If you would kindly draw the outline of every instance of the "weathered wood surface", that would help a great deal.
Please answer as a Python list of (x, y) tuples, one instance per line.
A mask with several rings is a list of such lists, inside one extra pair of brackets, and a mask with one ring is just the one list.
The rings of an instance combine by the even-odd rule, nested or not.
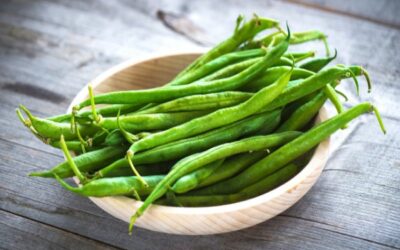
[[(230, 249), (301, 248), (336, 249), (340, 248), (369, 249), (400, 248), (400, 117), (399, 56), (400, 46), (399, 17), (392, 12), (400, 7), (397, 1), (386, 1), (387, 5), (373, 6), (377, 1), (358, 1), (342, 4), (323, 1), (292, 2), (258, 1), (83, 1), (38, 1), (21, 0), (0, 2), (0, 143), (0, 248), (77, 248), (191, 249), (220, 248)], [(261, 15), (288, 21), (293, 30), (320, 29), (328, 33), (331, 46), (339, 50), (338, 63), (364, 65), (369, 71), (375, 84), (372, 96), (364, 93), (357, 97), (351, 84), (343, 84), (353, 100), (349, 105), (362, 100), (372, 101), (380, 108), (389, 132), (387, 136), (381, 135), (373, 116), (368, 115), (345, 131), (338, 132), (334, 139), (336, 148), (319, 181), (305, 197), (285, 213), (256, 227), (229, 234), (196, 237), (174, 236), (137, 229), (132, 237), (127, 235), (127, 225), (107, 215), (87, 199), (68, 193), (51, 180), (29, 178), (25, 175), (31, 171), (50, 167), (62, 159), (59, 153), (36, 140), (18, 122), (14, 110), (18, 103), (26, 104), (39, 116), (53, 115), (64, 111), (72, 98), (82, 86), (104, 70), (126, 59), (174, 51), (191, 50), (215, 43), (230, 33), (238, 13), (250, 14), (254, 12)], [(364, 8), (363, 4), (370, 6), (367, 13)], [(313, 43), (322, 49), (322, 45)]]

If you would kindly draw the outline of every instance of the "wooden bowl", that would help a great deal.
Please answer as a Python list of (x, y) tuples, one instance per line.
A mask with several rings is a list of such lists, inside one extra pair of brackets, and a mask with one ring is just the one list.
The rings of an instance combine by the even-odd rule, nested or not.
[[(136, 226), (159, 232), (188, 235), (202, 235), (223, 233), (247, 228), (267, 220), (281, 213), (290, 207), (308, 192), (320, 175), (328, 157), (329, 140), (325, 140), (317, 147), (311, 160), (299, 174), (278, 188), (257, 197), (233, 204), (209, 207), (190, 208), (153, 205), (136, 221)], [(166, 83), (173, 78), (176, 74), (197, 57), (199, 53), (178, 54), (156, 57), (145, 60), (129, 60), (108, 70), (94, 79), (91, 83), (96, 93), (108, 92), (112, 91), (155, 87)], [(131, 216), (142, 203), (126, 197), (107, 197), (103, 198), (90, 198), (95, 204), (115, 217), (128, 222)], [(73, 100), (68, 110), (70, 112), (72, 107), (88, 97), (87, 85)], [(317, 122), (327, 119), (326, 109), (322, 108), (317, 118)]]

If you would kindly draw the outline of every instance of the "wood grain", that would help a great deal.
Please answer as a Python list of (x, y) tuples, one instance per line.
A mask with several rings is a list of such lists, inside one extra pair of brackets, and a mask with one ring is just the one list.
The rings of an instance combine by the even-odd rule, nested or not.
[(62, 230), (40, 223), (0, 210), (1, 221), (0, 222), (1, 225), (0, 230), (2, 237), (1, 247), (7, 249), (32, 249), (36, 250), (41, 249), (69, 249), (79, 246), (79, 249), (115, 249), (114, 247), (103, 244), (71, 233), (67, 233)]
[[(120, 248), (159, 249), (195, 249), (214, 248), (237, 249), (293, 248), (314, 249), (369, 249), (400, 248), (399, 215), (399, 181), (399, 128), (400, 118), (398, 97), (400, 92), (397, 82), (400, 77), (399, 41), (400, 35), (397, 29), (333, 11), (328, 12), (312, 7), (284, 2), (266, 1), (132, 1), (70, 1), (64, 0), (48, 1), (8, 0), (0, 4), (0, 178), (0, 209), (49, 226), (62, 229), (68, 239), (72, 234), (94, 239)], [(253, 12), (287, 21), (294, 30), (320, 29), (329, 34), (330, 46), (339, 50), (338, 63), (364, 65), (370, 72), (374, 85), (373, 93), (369, 96), (363, 92), (357, 97), (351, 84), (342, 85), (352, 93), (350, 105), (361, 100), (371, 100), (381, 109), (390, 133), (385, 137), (380, 135), (373, 116), (365, 116), (361, 122), (353, 123), (348, 130), (337, 133), (333, 140), (338, 150), (332, 156), (322, 177), (313, 189), (296, 206), (269, 222), (239, 232), (215, 236), (199, 237), (172, 236), (138, 229), (131, 238), (126, 233), (126, 224), (114, 219), (83, 198), (68, 194), (52, 181), (28, 178), (25, 174), (34, 169), (47, 168), (61, 161), (60, 154), (36, 140), (18, 123), (14, 111), (19, 102), (26, 104), (38, 115), (47, 116), (64, 112), (73, 96), (89, 81), (108, 68), (126, 59), (143, 57), (172, 51), (188, 51), (199, 48), (190, 40), (191, 33), (179, 34), (164, 25), (156, 16), (158, 10), (176, 15), (187, 20), (205, 33), (204, 41), (216, 43), (230, 33), (233, 28), (233, 21), (238, 13), (252, 14)], [(15, 90), (14, 84), (27, 84), (59, 94), (63, 97), (59, 103)], [(373, 7), (369, 12), (376, 18), (384, 21), (398, 6), (397, 0), (394, 7), (383, 6), (382, 15), (375, 14)], [(322, 51), (322, 44), (312, 43), (294, 49), (317, 47)], [(329, 3), (332, 9), (342, 9), (344, 5), (336, 2)], [(362, 10), (365, 6), (356, 5), (353, 1), (353, 9)], [(19, 237), (18, 233), (14, 233), (10, 237)]]
[(360, 19), (399, 29), (400, 29), (400, 19), (398, 15), (400, 11), (400, 6), (396, 0), (383, 0), (379, 1), (369, 0), (357, 0), (351, 1), (341, 0), (337, 1), (319, 0), (283, 0), (288, 2), (300, 4), (323, 11), (330, 12), (347, 16), (351, 16)]

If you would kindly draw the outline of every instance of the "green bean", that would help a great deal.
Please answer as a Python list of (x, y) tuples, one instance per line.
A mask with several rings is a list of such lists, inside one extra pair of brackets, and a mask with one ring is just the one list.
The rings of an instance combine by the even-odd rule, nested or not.
[[(227, 78), (210, 81), (200, 81), (195, 84), (176, 86), (172, 86), (165, 88), (156, 88), (144, 90), (120, 91), (103, 94), (95, 96), (94, 100), (97, 104), (116, 103), (124, 104), (131, 103), (144, 104), (154, 102), (162, 102), (189, 95), (219, 92), (236, 89), (242, 86), (256, 77), (277, 61), (288, 48), (288, 43), (286, 40), (269, 51), (268, 51), (261, 61), (252, 65), (252, 66), (233, 76)], [(87, 100), (74, 107), (74, 110), (78, 110), (83, 107), (90, 105), (91, 101)]]
[[(28, 109), (22, 105), (19, 106), (25, 112), (28, 117), (30, 121), (31, 125), (38, 134), (42, 137), (46, 139), (48, 138), (58, 140), (62, 134), (66, 140), (70, 140), (77, 139), (77, 134), (71, 131), (70, 124), (66, 123), (61, 123), (48, 120), (39, 118), (32, 115)], [(90, 126), (78, 125), (78, 128), (81, 134), (85, 136), (90, 136), (96, 133), (100, 129), (94, 126)]]
[[(289, 86), (281, 93), (280, 97), (276, 99), (271, 103), (267, 106), (266, 110), (272, 110), (285, 105), (299, 99), (312, 93), (322, 88), (327, 84), (337, 80), (350, 77), (354, 77), (354, 75), (364, 74), (366, 76), (366, 71), (360, 66), (355, 66), (345, 67), (341, 65), (339, 65), (323, 70), (307, 78), (295, 85)], [(367, 76), (368, 89), (370, 89), (371, 84)], [(359, 85), (355, 82), (357, 87)]]
[[(133, 104), (114, 104), (112, 105), (111, 105), (99, 108), (96, 109), (96, 112), (104, 117), (116, 116), (120, 110), (120, 114), (125, 114), (131, 112), (136, 111), (140, 106)], [(49, 117), (45, 119), (50, 120), (56, 122), (63, 122), (70, 121), (71, 119), (71, 114), (70, 113)], [(92, 114), (92, 110), (82, 110), (76, 113), (75, 116), (78, 121), (82, 119), (86, 119), (90, 118)]]
[(136, 176), (124, 177), (114, 177), (95, 180), (81, 186), (77, 187), (73, 187), (68, 184), (57, 175), (55, 175), (58, 182), (65, 188), (70, 191), (83, 196), (92, 197), (118, 196), (125, 195), (148, 195), (154, 188), (164, 177), (164, 175), (145, 176), (143, 177), (149, 185), (147, 186), (143, 185)]
[(369, 74), (364, 68), (360, 66), (353, 65), (348, 67), (352, 74), (356, 76), (364, 76), (367, 82), (368, 86), (368, 93), (370, 93), (371, 92), (372, 86)]
[(184, 193), (197, 187), (201, 181), (206, 179), (210, 176), (223, 164), (224, 160), (225, 159), (221, 159), (214, 162), (212, 162), (178, 179), (172, 187), (172, 191), (176, 193)]
[(191, 83), (197, 80), (226, 66), (236, 62), (256, 57), (260, 57), (265, 55), (266, 51), (262, 49), (252, 49), (254, 50), (237, 51), (225, 54), (216, 58), (193, 70), (189, 73), (188, 73), (178, 78), (165, 85), (168, 86), (184, 85), (190, 83)]
[(299, 62), (308, 58), (316, 56), (315, 55), (315, 51), (308, 51), (306, 52), (290, 52), (285, 54), (284, 56), (287, 58), (292, 60), (293, 59), (295, 63)]
[(117, 129), (115, 129), (107, 135), (103, 143), (102, 143), (103, 145), (112, 146), (117, 146), (126, 145), (128, 142), (122, 133), (121, 130)]
[(336, 109), (338, 113), (342, 113), (344, 110), (344, 109), (335, 90), (332, 86), (331, 84), (327, 84), (324, 88), (323, 90), (325, 94), (330, 100), (332, 104), (333, 104)]
[[(183, 139), (165, 144), (137, 154), (133, 158), (134, 165), (147, 164), (168, 161), (178, 159), (207, 149), (217, 145), (235, 140), (241, 137), (251, 135), (257, 132), (262, 128), (265, 133), (272, 132), (280, 122), (280, 110), (276, 110), (271, 112), (257, 114), (244, 119), (226, 126), (221, 127), (196, 136)], [(116, 169), (130, 167), (126, 157), (115, 162), (103, 169), (97, 172), (95, 176), (102, 177), (108, 176), (110, 172)]]
[[(270, 85), (274, 82), (283, 74), (291, 70), (291, 67), (284, 66), (280, 66), (278, 67), (274, 67), (270, 68), (263, 73), (259, 78), (247, 84), (238, 90), (244, 91), (255, 92), (256, 92), (265, 87)], [(293, 68), (292, 74), (290, 80), (294, 80), (307, 78), (313, 75), (314, 75), (314, 73), (310, 71), (298, 68)]]
[[(231, 76), (247, 68), (262, 59), (259, 57), (238, 62), (236, 63), (223, 68), (201, 79), (208, 81), (222, 78)], [(297, 62), (313, 56), (315, 55), (315, 52), (311, 51), (307, 52), (300, 52), (288, 53), (284, 54), (280, 61), (279, 61), (273, 66), (276, 67), (286, 65), (292, 65), (292, 62), (290, 60), (294, 59), (294, 62)]]
[(206, 179), (200, 181), (196, 189), (210, 185), (229, 178), (235, 175), (267, 155), (268, 152), (262, 151), (253, 152), (245, 153), (235, 156), (233, 156), (225, 160), (225, 162), (213, 172), (213, 174)]
[[(142, 175), (140, 176), (159, 175), (164, 175), (168, 173), (172, 166), (176, 162), (163, 162), (161, 163), (145, 165), (140, 165), (136, 166), (137, 171)], [(115, 177), (128, 176), (132, 176), (132, 169), (128, 166), (127, 166), (119, 168), (115, 168), (108, 172), (106, 176), (103, 177)]]
[[(203, 207), (220, 205), (238, 202), (244, 200), (252, 198), (268, 192), (281, 185), (288, 181), (298, 173), (298, 167), (293, 164), (289, 164), (281, 169), (259, 181), (245, 188), (241, 191), (237, 193), (233, 194), (221, 195), (195, 196), (187, 195), (179, 195), (175, 197), (175, 201), (181, 206), (190, 207)], [(162, 205), (168, 205), (172, 203), (167, 201), (162, 201)]]
[(262, 58), (263, 57), (258, 58), (254, 58), (235, 63), (235, 64), (230, 65), (219, 70), (201, 79), (203, 81), (209, 81), (226, 78), (226, 77), (230, 77), (246, 69), (256, 63), (263, 59)]
[(176, 76), (175, 80), (177, 80), (181, 77), (189, 72), (222, 55), (223, 54), (236, 50), (240, 44), (253, 38), (257, 34), (263, 30), (279, 26), (279, 22), (275, 20), (263, 18), (256, 16), (246, 23), (243, 23), (243, 16), (239, 16), (237, 20), (235, 30), (232, 36), (222, 42), (209, 51), (198, 58), (186, 68), (182, 71)]
[[(125, 147), (106, 147), (104, 148), (85, 153), (78, 156), (74, 157), (74, 161), (78, 168), (83, 172), (92, 172), (102, 168), (105, 165), (109, 164), (122, 157), (126, 149)], [(47, 171), (30, 173), (29, 176), (42, 177), (47, 177), (45, 178), (53, 177), (55, 173), (62, 178), (72, 177), (74, 173), (70, 168), (67, 161), (64, 161), (51, 169)]]
[(333, 56), (329, 57), (320, 58), (316, 58), (305, 63), (300, 65), (299, 67), (313, 72), (317, 72), (327, 65), (337, 57), (337, 51), (335, 48), (335, 52)]
[[(339, 80), (337, 80), (330, 84), (326, 84), (323, 88), (326, 97), (330, 100), (337, 110), (338, 114), (344, 111), (341, 101), (340, 101), (336, 92), (334, 88), (335, 87), (339, 84)], [(298, 107), (303, 105), (313, 99), (317, 94), (316, 92), (309, 94), (292, 103), (287, 107), (285, 107), (283, 114), (284, 121), (285, 119), (295, 111)], [(306, 114), (301, 118), (297, 117), (293, 119), (300, 119), (299, 121), (301, 124), (301, 121), (305, 119), (305, 120), (312, 114)], [(310, 120), (312, 117), (311, 115)], [(322, 106), (323, 102), (321, 105)]]
[(246, 101), (238, 105), (218, 110), (212, 113), (199, 118), (194, 119), (190, 121), (172, 128), (164, 131), (152, 134), (147, 137), (132, 144), (127, 153), (128, 161), (133, 157), (134, 153), (148, 149), (170, 142), (189, 137), (224, 125), (229, 124), (247, 117), (259, 111), (278, 96), (286, 86), (290, 78), (291, 71), (283, 75), (273, 84), (265, 88), (258, 92)]
[[(329, 56), (329, 47), (326, 40), (327, 36), (323, 33), (317, 30), (311, 30), (313, 31), (295, 32), (294, 32), (290, 40), (290, 44), (298, 44), (314, 40), (322, 40), (324, 44), (326, 51), (326, 55)], [(243, 48), (247, 49), (258, 48), (264, 46), (269, 46), (278, 43), (284, 39), (285, 39), (286, 35), (281, 31), (280, 31), (270, 34), (259, 40), (250, 42)]]
[(140, 111), (135, 114), (149, 114), (169, 112), (195, 111), (204, 110), (211, 110), (225, 107), (232, 106), (239, 103), (244, 101), (250, 98), (254, 94), (244, 92), (234, 91), (228, 91), (224, 92), (214, 93), (202, 95), (196, 95), (183, 97), (164, 103), (158, 105), (151, 108)]
[[(139, 132), (144, 131), (164, 129), (172, 127), (190, 120), (204, 115), (211, 111), (194, 111), (192, 112), (163, 113), (155, 114), (135, 114), (127, 116), (120, 116), (120, 122), (122, 128), (130, 132)], [(117, 118), (101, 118), (98, 125), (108, 130), (113, 130), (118, 128)]]
[(309, 101), (297, 108), (291, 115), (277, 130), (277, 132), (289, 131), (296, 130), (300, 130), (312, 120), (319, 111), (325, 102), (327, 98), (324, 91), (320, 91), (316, 96)]
[[(66, 141), (66, 143), (69, 149), (75, 152), (82, 153), (82, 143), (79, 141)], [(52, 146), (57, 148), (61, 148), (60, 141), (48, 140), (48, 144)], [(90, 146), (88, 149), (92, 149)]]
[(189, 156), (181, 160), (176, 164), (175, 164), (171, 170), (159, 184), (158, 184), (131, 218), (130, 229), (131, 229), (135, 221), (147, 208), (150, 204), (164, 195), (173, 183), (183, 176), (211, 162), (244, 152), (262, 150), (277, 144), (283, 141), (287, 141), (299, 136), (300, 132), (291, 131), (283, 133), (264, 136), (256, 136), (229, 143), (223, 144), (200, 153)]
[(249, 185), (256, 182), (274, 172), (278, 170), (282, 167), (308, 151), (352, 120), (364, 113), (374, 111), (377, 117), (382, 130), (385, 134), (385, 130), (378, 111), (369, 103), (362, 103), (315, 126), (307, 132), (276, 150), (266, 157), (251, 166), (238, 175), (230, 179), (200, 190), (192, 191), (196, 195), (226, 194), (238, 192)]

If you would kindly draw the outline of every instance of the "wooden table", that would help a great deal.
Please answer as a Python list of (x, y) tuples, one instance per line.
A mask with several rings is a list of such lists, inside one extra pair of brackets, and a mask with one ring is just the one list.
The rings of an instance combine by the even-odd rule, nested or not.
[[(0, 3), (0, 173), (0, 248), (17, 249), (79, 248), (184, 249), (313, 249), (375, 249), (400, 248), (400, 76), (400, 2), (395, 0), (379, 1), (338, 1), (316, 0), (266, 1), (123, 1), (13, 0)], [(342, 84), (351, 99), (347, 107), (363, 100), (371, 101), (380, 108), (388, 131), (386, 136), (382, 135), (373, 116), (367, 115), (352, 124), (347, 130), (338, 132), (334, 138), (334, 149), (321, 177), (309, 193), (292, 208), (271, 220), (249, 229), (221, 235), (192, 237), (162, 234), (137, 228), (132, 236), (127, 235), (127, 224), (111, 217), (88, 200), (65, 191), (53, 180), (26, 177), (29, 172), (50, 167), (63, 160), (60, 152), (40, 143), (19, 122), (14, 111), (19, 103), (27, 105), (36, 115), (44, 117), (64, 112), (71, 99), (88, 81), (110, 67), (129, 58), (136, 58), (174, 51), (188, 51), (212, 45), (231, 33), (236, 16), (241, 13), (250, 15), (254, 13), (288, 22), (293, 30), (321, 29), (329, 35), (330, 47), (339, 49), (338, 63), (364, 65), (369, 71), (374, 82), (373, 95), (367, 95), (363, 81), (361, 96), (357, 96), (350, 82)], [(323, 46), (317, 42), (300, 47), (305, 48)]]

